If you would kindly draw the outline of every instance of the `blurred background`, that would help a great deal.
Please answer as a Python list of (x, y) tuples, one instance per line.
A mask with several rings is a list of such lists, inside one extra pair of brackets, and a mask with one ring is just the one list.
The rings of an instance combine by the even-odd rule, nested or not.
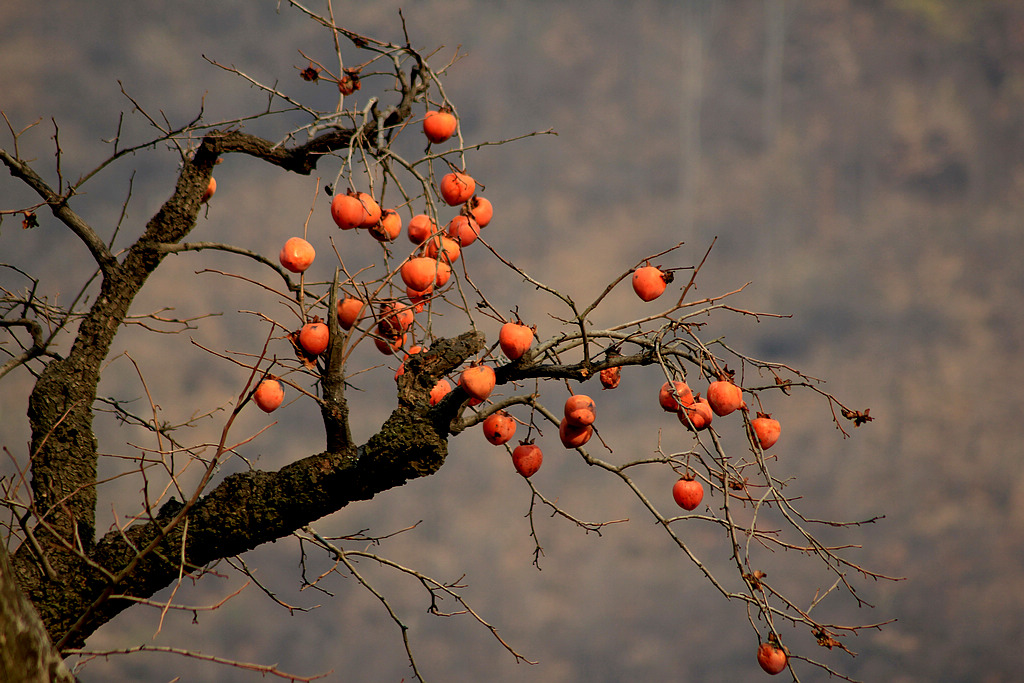
[[(732, 303), (740, 308), (793, 315), (785, 319), (716, 314), (702, 331), (756, 357), (784, 362), (829, 382), (823, 388), (876, 420), (844, 437), (833, 427), (827, 403), (807, 392), (772, 397), (771, 412), (785, 424), (775, 472), (796, 477), (792, 489), (809, 517), (883, 520), (828, 537), (864, 546), (849, 556), (860, 565), (905, 581), (856, 580), (867, 609), (839, 597), (818, 607), (842, 623), (897, 622), (847, 639), (857, 657), (818, 648), (804, 634), (784, 629), (789, 647), (862, 681), (1019, 681), (1024, 633), (1024, 467), (1022, 459), (1024, 232), (1024, 6), (1012, 0), (835, 0), (803, 4), (784, 0), (516, 2), (390, 1), (334, 4), (338, 23), (366, 35), (402, 41), (401, 5), (410, 40), (442, 63), (460, 50), (444, 82), (469, 143), (554, 129), (556, 133), (472, 152), (468, 164), (497, 209), (486, 236), (493, 247), (542, 281), (586, 302), (641, 258), (683, 240), (684, 246), (658, 263), (693, 266), (716, 240), (695, 292), (705, 297), (751, 283)], [(441, 580), (463, 579), (471, 606), (536, 666), (517, 662), (470, 617), (430, 617), (428, 597), (417, 583), (367, 564), (362, 568), (405, 621), (421, 672), (432, 681), (763, 681), (745, 608), (720, 597), (620, 485), (555, 447), (534, 480), (543, 493), (583, 520), (631, 519), (589, 535), (563, 519), (535, 518), (544, 554), (536, 571), (527, 513), (531, 495), (504, 455), (474, 430), (453, 440), (450, 459), (439, 473), (340, 512), (315, 525), (323, 534), (386, 534), (423, 522), (375, 550)], [(265, 109), (267, 97), (202, 56), (326, 109), (336, 97), (329, 85), (301, 82), (302, 53), (333, 66), (331, 37), (294, 9), (268, 1), (87, 3), (12, 1), (5, 4), (0, 52), (0, 106), (16, 131), (40, 119), (18, 148), (54, 184), (56, 131), (64, 178), (77, 178), (107, 157), (123, 111), (122, 139), (137, 143), (154, 134), (120, 88), (148, 112), (180, 126), (201, 112), (212, 123)], [(352, 581), (328, 576), (321, 592), (298, 588), (332, 566), (322, 555), (287, 538), (244, 557), (263, 584), (298, 610), (291, 614), (252, 586), (215, 611), (170, 613), (158, 635), (159, 610), (137, 606), (94, 634), (93, 650), (150, 643), (267, 664), (298, 675), (357, 682), (411, 680), (399, 631), (375, 598)], [(224, 270), (276, 285), (265, 270), (233, 257), (207, 252), (170, 257), (150, 282), (134, 311), (183, 318), (219, 314), (173, 336), (131, 327), (121, 336), (99, 392), (148, 415), (147, 387), (166, 421), (176, 424), (229, 404), (243, 387), (246, 373), (201, 349), (258, 353), (267, 334), (254, 309), (287, 321), (288, 310), (258, 286), (202, 270)], [(335, 235), (316, 178), (290, 177), (249, 159), (234, 156), (217, 168), (218, 192), (189, 241), (225, 241), (274, 256), (285, 238), (300, 233), (315, 196), (320, 198), (310, 226), (320, 257), (310, 277), (328, 278), (335, 262), (327, 235)], [(177, 157), (161, 148), (141, 151), (92, 179), (72, 206), (117, 246), (129, 243), (172, 190)], [(653, 407), (657, 371), (626, 372), (616, 395), (599, 394), (601, 434), (620, 460), (686, 445), (675, 418)], [(38, 227), (26, 232), (9, 216), (0, 227), (0, 262), (16, 264), (40, 278), (40, 293), (66, 304), (91, 272), (89, 253), (43, 212)], [(92, 661), (78, 673), (82, 681), (256, 680), (260, 675), (172, 655), (142, 654)], [(279, 422), (242, 451), (258, 468), (273, 469), (323, 448), (318, 411), (301, 399), (273, 415)], [(475, 282), (500, 281), (491, 303), (520, 312), (552, 335), (566, 310), (521, 282), (481, 249), (466, 256)], [(24, 463), (29, 372), (5, 376), (0, 397), (0, 445)], [(391, 367), (379, 367), (357, 383), (355, 432), (366, 439), (389, 412)], [(772, 558), (768, 577), (799, 590), (805, 606), (826, 583), (800, 557)], [(153, 439), (103, 413), (96, 421), (104, 453), (134, 453)], [(213, 605), (245, 582), (223, 564), (223, 576), (180, 588), (177, 603)], [(104, 488), (103, 526), (136, 509), (138, 482)], [(687, 539), (713, 570), (728, 571), (728, 546), (705, 528)], [(638, 305), (628, 287), (616, 291), (594, 317), (598, 325), (635, 317)], [(348, 266), (379, 260), (378, 246), (334, 241)], [(0, 184), (0, 209), (18, 208), (34, 201), (15, 181)], [(222, 411), (189, 426), (191, 441), (217, 441)], [(251, 130), (277, 140), (301, 118), (256, 121)], [(267, 416), (248, 410), (234, 432), (242, 439), (269, 423)], [(27, 279), (5, 269), (0, 286), (24, 290)], [(797, 663), (802, 680), (826, 680), (824, 672)], [(320, 185), (334, 182), (338, 164), (320, 165)], [(380, 363), (370, 348), (362, 362)]]

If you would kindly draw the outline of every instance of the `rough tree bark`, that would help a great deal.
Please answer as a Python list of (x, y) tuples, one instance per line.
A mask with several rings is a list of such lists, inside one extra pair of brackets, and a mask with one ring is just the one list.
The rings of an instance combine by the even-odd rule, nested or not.
[(66, 667), (60, 654), (54, 647), (44, 626), (33, 606), (19, 587), (14, 578), (6, 547), (0, 543), (0, 616), (0, 672), (0, 680), (9, 683), (40, 683), (52, 681), (56, 683), (71, 683), (75, 680)]

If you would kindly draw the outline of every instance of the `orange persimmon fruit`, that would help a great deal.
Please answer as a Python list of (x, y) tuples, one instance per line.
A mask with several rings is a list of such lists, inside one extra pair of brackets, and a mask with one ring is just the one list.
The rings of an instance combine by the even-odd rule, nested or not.
[(512, 454), (512, 459), (515, 469), (524, 477), (529, 478), (538, 471), (542, 464), (543, 460), (543, 454), (540, 448), (531, 442), (523, 442), (515, 448)]
[(657, 298), (665, 291), (668, 282), (672, 281), (672, 274), (663, 272), (657, 267), (648, 265), (635, 269), (632, 278), (632, 284), (634, 291), (641, 300), (648, 302)]
[(508, 322), (503, 325), (499, 332), (499, 344), (504, 354), (511, 360), (516, 360), (524, 355), (532, 343), (534, 336), (534, 330), (520, 322)]
[(764, 671), (771, 675), (775, 675), (782, 672), (786, 668), (788, 657), (785, 650), (770, 642), (764, 642), (759, 645), (756, 656), (759, 664)]
[(516, 430), (516, 423), (509, 413), (503, 410), (499, 410), (486, 418), (483, 422), (483, 432), (488, 442), (494, 445), (501, 445), (512, 439)]
[(464, 172), (454, 171), (443, 176), (440, 185), (440, 193), (444, 201), (450, 206), (454, 206), (465, 203), (474, 193), (476, 185), (475, 180)]
[(337, 303), (337, 312), (339, 324), (344, 330), (350, 330), (358, 319), (365, 306), (364, 302), (358, 299), (347, 297)]
[(691, 390), (684, 381), (675, 381), (671, 383), (666, 382), (662, 385), (659, 391), (659, 403), (664, 410), (668, 412), (679, 412), (686, 406), (692, 405), (693, 401), (693, 395)]
[(279, 381), (275, 379), (269, 378), (262, 381), (253, 393), (253, 400), (260, 409), (268, 413), (272, 412), (280, 406), (284, 398), (284, 391)]
[(311, 322), (305, 324), (301, 329), (299, 335), (299, 343), (304, 350), (312, 356), (317, 356), (323, 353), (327, 348), (329, 344), (329, 329), (327, 325), (321, 322)]
[(674, 499), (679, 506), (686, 510), (691, 511), (697, 508), (702, 500), (704, 495), (703, 485), (698, 481), (694, 479), (692, 475), (681, 477), (673, 486), (672, 493)]
[(426, 214), (417, 214), (408, 222), (407, 233), (409, 240), (415, 244), (422, 244), (437, 230), (436, 225), (432, 219)]
[(471, 218), (476, 221), (477, 225), (481, 228), (485, 227), (490, 223), (493, 216), (493, 208), (492, 204), (488, 199), (478, 196), (473, 196), (467, 204), (466, 210)]
[(466, 392), (470, 397), (483, 401), (489, 396), (495, 387), (496, 381), (494, 369), (487, 365), (482, 364), (480, 365), (472, 365), (464, 370), (460, 375), (459, 384)]
[(559, 437), (564, 447), (569, 448), (576, 448), (585, 445), (589, 440), (593, 433), (593, 428), (591, 424), (583, 425), (574, 424), (564, 417), (560, 422), (559, 429)]
[(763, 451), (772, 447), (778, 440), (781, 434), (781, 426), (778, 420), (771, 418), (770, 414), (758, 412), (756, 418), (751, 421), (751, 427)]
[(400, 269), (400, 276), (407, 287), (417, 291), (422, 291), (434, 284), (438, 274), (438, 265), (434, 258), (423, 256), (410, 258)]
[(457, 125), (457, 118), (448, 110), (443, 108), (440, 110), (433, 110), (426, 112), (423, 122), (423, 130), (425, 135), (431, 143), (440, 143), (449, 139), (455, 132)]
[(286, 241), (279, 254), (279, 260), (282, 266), (288, 270), (295, 273), (302, 273), (311, 265), (315, 258), (315, 250), (309, 242), (300, 237), (291, 237)]
[(461, 214), (459, 214), (450, 221), (447, 228), (447, 232), (448, 236), (457, 241), (461, 246), (465, 247), (473, 243), (479, 235), (480, 231), (480, 227), (474, 219)]
[(579, 427), (583, 427), (591, 425), (596, 420), (596, 404), (588, 395), (576, 394), (571, 396), (566, 400), (563, 413), (566, 420), (572, 425)]

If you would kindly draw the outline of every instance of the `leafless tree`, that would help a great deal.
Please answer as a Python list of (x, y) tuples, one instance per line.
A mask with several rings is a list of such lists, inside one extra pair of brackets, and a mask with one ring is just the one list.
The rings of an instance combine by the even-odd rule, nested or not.
[[(845, 648), (843, 636), (882, 624), (838, 624), (818, 616), (829, 593), (846, 591), (860, 603), (857, 580), (886, 578), (850, 560), (847, 547), (819, 541), (818, 530), (870, 523), (810, 519), (801, 512), (790, 481), (755, 428), (756, 414), (795, 391), (813, 392), (841, 434), (872, 419), (823, 390), (820, 381), (786, 365), (752, 357), (718, 339), (704, 339), (702, 329), (713, 316), (774, 316), (733, 306), (730, 299), (747, 285), (713, 296), (693, 296), (705, 261), (673, 265), (679, 244), (624, 266), (584, 305), (499, 254), (488, 243), (478, 191), (470, 199), (442, 200), (442, 177), (456, 170), (472, 175), (471, 153), (486, 144), (464, 140), (459, 128), (450, 140), (426, 145), (420, 126), (428, 109), (459, 114), (444, 92), (444, 74), (456, 57), (436, 69), (411, 42), (388, 43), (337, 26), (330, 5), (323, 16), (290, 1), (333, 38), (338, 64), (302, 63), (291, 77), (338, 90), (337, 107), (321, 112), (236, 67), (213, 63), (268, 95), (268, 109), (231, 121), (207, 122), (202, 116), (175, 126), (124, 94), (155, 132), (141, 143), (112, 138), (110, 155), (74, 181), (64, 177), (59, 134), (48, 180), (23, 147), (38, 125), (6, 120), (11, 139), (0, 155), (12, 178), (39, 197), (31, 205), (1, 207), (3, 218), (33, 230), (49, 214), (86, 248), (96, 267), (72, 300), (58, 303), (40, 294), (40, 281), (25, 264), (0, 263), (23, 284), (0, 291), (1, 378), (29, 372), (35, 381), (27, 404), (32, 439), (26, 452), (8, 453), (18, 473), (2, 480), (6, 543), (0, 544), (0, 628), (6, 643), (0, 659), (3, 680), (72, 680), (62, 660), (113, 654), (89, 649), (89, 635), (130, 606), (153, 603), (153, 594), (222, 561), (259, 584), (243, 558), (247, 550), (290, 535), (333, 560), (331, 572), (348, 573), (376, 597), (400, 627), (414, 678), (424, 680), (406, 630), (387, 598), (358, 568), (359, 560), (370, 560), (419, 580), (439, 613), (439, 598), (452, 599), (516, 659), (526, 659), (462, 598), (460, 583), (440, 581), (366, 549), (366, 534), (329, 539), (310, 525), (347, 506), (438, 471), (446, 462), (449, 440), (499, 414), (545, 450), (564, 446), (539, 434), (560, 429), (562, 442), (584, 462), (612, 477), (645, 508), (683, 559), (699, 568), (713, 591), (746, 605), (754, 640), (782, 647), (781, 622), (804, 628), (823, 646)], [(162, 315), (130, 316), (137, 295), (168, 255), (216, 249), (262, 265), (266, 279), (222, 272), (287, 303), (303, 323), (326, 324), (330, 340), (322, 353), (305, 347), (294, 324), (262, 316), (267, 334), (261, 349), (207, 349), (214, 362), (232, 364), (246, 372), (215, 445), (191, 444), (160, 419), (154, 398), (140, 415), (96, 395), (115, 337), (129, 324), (162, 325)], [(426, 215), (435, 229), (422, 245), (394, 239), (377, 217), (355, 230), (324, 235), (307, 220), (303, 237), (316, 241), (379, 239), (381, 262), (353, 269), (334, 249), (335, 276), (319, 283), (244, 245), (187, 241), (208, 200), (216, 163), (230, 155), (244, 155), (294, 174), (335, 173), (326, 193), (335, 197), (363, 191), (363, 204), (395, 207), (400, 215)], [(678, 452), (650, 444), (651, 457), (624, 459), (600, 436), (595, 410), (572, 422), (563, 417), (562, 400), (599, 383), (612, 390), (620, 373), (637, 366), (661, 367), (669, 392), (664, 396), (689, 446)], [(180, 166), (173, 192), (124, 250), (113, 251), (114, 236), (75, 211), (76, 197), (111, 165), (165, 149), (178, 156)], [(248, 467), (225, 477), (220, 467), (242, 457), (255, 435), (232, 436), (232, 427), (266, 381), (320, 410), (327, 435), (324, 448), (273, 472)], [(108, 530), (97, 530), (98, 465), (103, 453), (92, 426), (96, 410), (114, 411), (125, 423), (149, 429), (157, 446), (121, 456), (139, 483), (137, 509)], [(347, 389), (368, 368), (354, 363), (353, 349), (375, 344), (387, 354), (408, 352), (394, 381), (394, 411), (364, 444), (353, 440)], [(514, 359), (483, 331), (523, 321), (491, 304), (487, 292), (519, 282), (548, 295), (558, 329)], [(784, 594), (759, 567), (761, 554), (779, 549), (818, 564), (833, 576), (831, 588), (807, 597)], [(654, 261), (666, 293), (643, 305), (636, 318), (599, 330), (590, 321), (595, 310)], [(635, 474), (659, 467), (677, 480), (695, 481), (704, 499), (683, 510), (663, 510)], [(733, 575), (718, 576), (680, 533), (691, 524), (715, 527), (732, 558)], [(711, 422), (690, 389), (716, 380), (741, 385), (745, 406)], [(591, 532), (624, 520), (582, 520), (528, 478), (531, 520), (541, 509)], [(466, 249), (489, 251), (505, 268), (507, 283), (474, 280)], [(474, 398), (458, 380), (463, 370), (480, 365), (492, 369), (498, 392)], [(244, 130), (252, 120), (278, 121), (302, 115), (306, 122), (269, 141)], [(433, 285), (414, 292), (403, 283), (403, 267), (427, 253)], [(801, 665), (818, 666), (846, 679), (807, 652), (788, 652), (787, 665), (795, 678)], [(308, 680), (265, 665), (212, 657), (217, 662), (296, 680)], [(347, 298), (366, 304), (354, 325), (343, 324), (335, 313)], [(425, 149), (417, 158), (402, 157), (396, 141), (418, 135)], [(464, 332), (446, 337), (436, 334), (438, 315), (461, 320)], [(726, 429), (744, 435), (745, 449), (727, 454), (719, 436)], [(467, 234), (446, 226), (453, 211), (469, 225)], [(443, 398), (433, 393), (447, 377), (455, 385)], [(315, 212), (321, 186), (310, 184)], [(613, 404), (613, 390), (602, 394), (601, 404)], [(171, 597), (160, 609), (180, 608)], [(123, 653), (160, 647), (125, 647)], [(74, 337), (65, 349), (61, 333)]]

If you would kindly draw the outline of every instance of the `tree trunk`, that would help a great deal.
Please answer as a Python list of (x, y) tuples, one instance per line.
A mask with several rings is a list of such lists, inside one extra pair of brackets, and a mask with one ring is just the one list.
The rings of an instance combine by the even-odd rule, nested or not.
[(53, 645), (42, 622), (31, 603), (19, 588), (14, 578), (6, 547), (0, 543), (0, 681), (7, 683), (21, 683), (54, 682), (71, 683), (75, 681)]

